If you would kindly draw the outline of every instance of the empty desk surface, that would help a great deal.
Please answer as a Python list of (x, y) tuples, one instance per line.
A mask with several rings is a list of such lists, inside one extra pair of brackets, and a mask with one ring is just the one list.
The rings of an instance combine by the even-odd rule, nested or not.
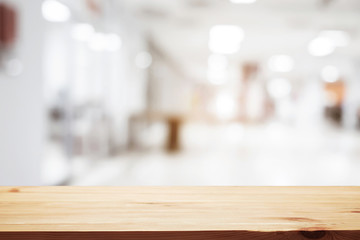
[(0, 187), (0, 239), (190, 239), (327, 239), (342, 239), (351, 240), (360, 239), (360, 187)]

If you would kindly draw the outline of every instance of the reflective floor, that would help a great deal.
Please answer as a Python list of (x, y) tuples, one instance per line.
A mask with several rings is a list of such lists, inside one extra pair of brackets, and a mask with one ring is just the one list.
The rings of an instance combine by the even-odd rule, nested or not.
[(300, 129), (274, 123), (261, 126), (249, 126), (245, 127), (239, 124), (235, 124), (224, 126), (209, 126), (198, 124), (189, 124), (184, 126), (182, 134), (182, 150), (177, 153), (166, 153), (161, 147), (151, 147), (142, 151), (124, 153), (115, 158), (96, 161), (88, 161), (79, 158), (73, 160), (71, 167), (73, 176), (70, 181), (70, 185), (360, 185), (360, 134), (357, 132), (327, 127), (320, 129)]

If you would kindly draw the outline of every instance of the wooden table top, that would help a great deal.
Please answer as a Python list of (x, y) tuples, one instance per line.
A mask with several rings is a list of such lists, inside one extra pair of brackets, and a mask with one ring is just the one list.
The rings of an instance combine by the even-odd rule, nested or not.
[(270, 232), (275, 231), (360, 230), (360, 187), (0, 187), (0, 232), (47, 231), (57, 232), (66, 231), (194, 231), (242, 230)]

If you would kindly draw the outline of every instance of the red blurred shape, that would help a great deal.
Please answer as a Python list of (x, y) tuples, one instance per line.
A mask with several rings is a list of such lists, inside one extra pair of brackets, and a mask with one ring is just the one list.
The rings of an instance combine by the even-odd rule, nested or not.
[(14, 43), (16, 38), (16, 34), (17, 22), (16, 23), (17, 16), (16, 11), (10, 6), (4, 3), (0, 3), (0, 46), (3, 48), (7, 48), (11, 47)]

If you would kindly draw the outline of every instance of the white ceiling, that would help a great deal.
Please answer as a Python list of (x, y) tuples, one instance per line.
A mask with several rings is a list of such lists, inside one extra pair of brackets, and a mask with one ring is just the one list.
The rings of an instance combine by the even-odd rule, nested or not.
[(207, 58), (210, 53), (208, 48), (209, 30), (215, 24), (229, 24), (241, 26), (246, 34), (239, 52), (230, 57), (242, 61), (251, 60), (266, 61), (272, 54), (287, 54), (300, 58), (305, 63), (313, 58), (307, 52), (307, 44), (322, 30), (343, 30), (349, 33), (351, 37), (351, 43), (346, 47), (337, 49), (331, 58), (340, 56), (355, 57), (360, 57), (360, 0), (258, 0), (253, 4), (234, 4), (227, 0), (112, 0), (113, 4), (117, 7), (120, 14), (130, 14), (136, 18), (139, 26), (154, 39), (155, 43), (187, 71), (200, 75), (206, 68)]

